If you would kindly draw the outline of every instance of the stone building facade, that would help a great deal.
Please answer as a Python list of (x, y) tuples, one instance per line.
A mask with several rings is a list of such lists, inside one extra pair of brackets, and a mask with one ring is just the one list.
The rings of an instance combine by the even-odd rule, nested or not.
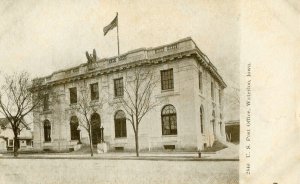
[[(43, 107), (34, 111), (34, 148), (42, 150), (64, 150), (73, 148), (79, 143), (88, 144), (88, 135), (78, 122), (79, 114), (71, 107), (77, 105), (80, 91), (88, 91), (89, 96), (88, 101), (96, 110), (88, 116), (96, 123), (92, 130), (94, 144), (99, 142), (99, 137), (103, 137), (108, 146), (109, 150), (131, 150), (135, 149), (134, 133), (130, 123), (126, 119), (128, 115), (118, 104), (115, 98), (122, 98), (123, 89), (128, 82), (133, 69), (141, 67), (151, 68), (160, 83), (153, 91), (152, 100), (160, 101), (157, 106), (146, 114), (140, 125), (139, 134), (139, 145), (141, 150), (173, 149), (180, 150), (197, 150), (202, 149), (206, 146), (211, 146), (215, 140), (226, 141), (225, 126), (222, 121), (223, 109), (222, 95), (226, 85), (214, 66), (200, 50), (192, 39), (189, 37), (173, 43), (153, 48), (143, 48), (131, 51), (116, 57), (100, 59), (94, 55), (94, 59), (75, 67), (55, 72), (51, 75), (33, 80), (42, 82), (45, 96)], [(105, 103), (100, 99), (107, 99)]]

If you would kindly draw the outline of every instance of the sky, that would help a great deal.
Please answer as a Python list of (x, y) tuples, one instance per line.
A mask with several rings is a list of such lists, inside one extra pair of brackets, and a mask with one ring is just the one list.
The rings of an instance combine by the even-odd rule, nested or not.
[(103, 36), (103, 27), (110, 23), (118, 11), (119, 17), (120, 52), (124, 53), (131, 50), (143, 47), (153, 47), (173, 42), (189, 36), (195, 41), (198, 46), (210, 59), (216, 67), (228, 86), (226, 94), (232, 95), (231, 91), (232, 87), (239, 88), (239, 63), (240, 53), (239, 6), (238, 1), (230, 0), (219, 1), (199, 0), (157, 0), (141, 1), (133, 0), (129, 1), (121, 0), (94, 0), (88, 1), (80, 0), (74, 1), (70, 0), (60, 1), (35, 1), (31, 0), (23, 1), (0, 1), (0, 72), (5, 73), (10, 73), (27, 70), (33, 77), (40, 77), (48, 75), (55, 71), (78, 65), (86, 61), (85, 51), (91, 52), (95, 47), (98, 57), (103, 58), (117, 55), (117, 48), (116, 29)]

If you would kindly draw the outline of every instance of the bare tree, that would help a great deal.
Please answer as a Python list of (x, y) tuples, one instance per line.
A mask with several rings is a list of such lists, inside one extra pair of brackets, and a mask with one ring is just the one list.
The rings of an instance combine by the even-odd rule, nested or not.
[[(12, 75), (5, 75), (3, 80), (5, 81), (0, 90), (0, 111), (6, 118), (9, 122), (13, 132), (14, 136), (14, 142), (15, 142), (13, 150), (14, 150), (14, 156), (17, 157), (18, 153), (18, 135), (20, 131), (24, 128), (29, 128), (29, 124), (24, 121), (24, 117), (35, 109), (39, 107), (43, 98), (43, 94), (42, 94), (39, 82), (31, 83), (28, 72), (22, 72), (20, 73), (16, 73)], [(32, 90), (35, 90), (34, 94)]]
[(236, 87), (233, 87), (229, 86), (228, 89), (229, 90), (225, 92), (225, 100), (228, 107), (228, 108), (239, 107), (240, 105), (240, 89)]
[(135, 137), (136, 156), (139, 157), (139, 126), (142, 121), (143, 117), (156, 106), (159, 104), (153, 97), (153, 92), (158, 82), (152, 70), (140, 67), (134, 69), (132, 76), (128, 76), (125, 83), (124, 88), (124, 98), (118, 98), (119, 102), (125, 111), (128, 116), (126, 119), (130, 122), (134, 131)]
[(84, 89), (80, 91), (80, 94), (78, 99), (77, 104), (72, 105), (71, 108), (73, 111), (78, 112), (80, 116), (78, 118), (79, 126), (83, 127), (86, 131), (87, 131), (90, 145), (90, 152), (91, 156), (93, 156), (93, 152), (92, 131), (93, 126), (97, 126), (91, 120), (91, 115), (96, 112), (96, 107), (98, 107), (102, 108), (104, 103), (105, 103), (105, 100), (103, 96), (99, 97), (98, 95), (98, 100), (95, 102), (91, 102), (88, 90), (86, 89)]
[(240, 104), (240, 89), (238, 88), (232, 87), (233, 89), (233, 93), (232, 97), (233, 99), (233, 103), (234, 103), (239, 106)]

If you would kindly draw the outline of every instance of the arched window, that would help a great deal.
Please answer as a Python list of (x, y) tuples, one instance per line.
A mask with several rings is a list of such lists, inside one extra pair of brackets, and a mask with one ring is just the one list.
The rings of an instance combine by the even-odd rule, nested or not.
[(70, 120), (70, 126), (71, 140), (80, 140), (80, 130), (78, 130), (79, 123), (78, 122), (78, 118), (76, 116), (72, 116)]
[(49, 120), (45, 120), (44, 123), (44, 141), (47, 142), (51, 142), (51, 125)]
[(121, 137), (127, 137), (126, 122), (126, 118), (125, 114), (122, 110), (118, 110), (120, 111), (117, 111), (114, 118), (115, 124), (115, 136), (116, 138)]
[(203, 108), (201, 105), (200, 110), (200, 125), (202, 135), (204, 132), (204, 127), (203, 125), (204, 121), (203, 123), (204, 119), (203, 115), (204, 117), (203, 112)]
[(172, 105), (166, 105), (162, 110), (161, 114), (162, 124), (162, 134), (165, 135), (177, 135), (177, 123), (176, 110), (174, 106)]

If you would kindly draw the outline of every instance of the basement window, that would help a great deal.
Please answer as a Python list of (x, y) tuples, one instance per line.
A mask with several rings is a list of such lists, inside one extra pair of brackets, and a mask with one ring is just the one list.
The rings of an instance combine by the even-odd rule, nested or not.
[(115, 150), (118, 151), (124, 151), (124, 147), (115, 147)]
[(175, 149), (175, 145), (164, 145), (164, 149), (170, 150), (174, 150)]

